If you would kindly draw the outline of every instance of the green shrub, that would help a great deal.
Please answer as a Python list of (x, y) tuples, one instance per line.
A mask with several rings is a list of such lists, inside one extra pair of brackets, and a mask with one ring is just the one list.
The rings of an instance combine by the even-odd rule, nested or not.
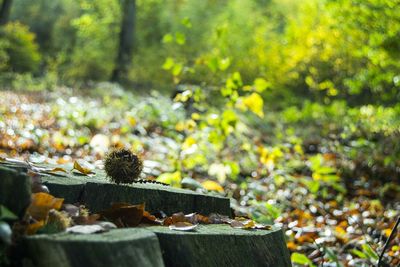
[(12, 22), (7, 24), (2, 28), (0, 30), (0, 56), (2, 64), (0, 66), (1, 71), (10, 71), (23, 73), (24, 72), (33, 72), (37, 71), (41, 60), (41, 56), (38, 50), (38, 46), (35, 42), (35, 35), (29, 31), (28, 27), (18, 22)]

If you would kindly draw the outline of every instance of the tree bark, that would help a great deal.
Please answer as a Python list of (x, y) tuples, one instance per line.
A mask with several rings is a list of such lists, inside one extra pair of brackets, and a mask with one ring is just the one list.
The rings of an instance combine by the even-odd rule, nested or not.
[(112, 75), (111, 80), (115, 82), (121, 81), (122, 77), (126, 77), (132, 58), (133, 49), (134, 43), (135, 19), (136, 13), (136, 7), (135, 0), (122, 0), (122, 8), (123, 16), (121, 25), (121, 29), (119, 39), (119, 47), (114, 69)]
[(9, 20), (10, 12), (12, 4), (12, 0), (3, 0), (0, 11), (0, 25), (2, 25), (6, 24)]

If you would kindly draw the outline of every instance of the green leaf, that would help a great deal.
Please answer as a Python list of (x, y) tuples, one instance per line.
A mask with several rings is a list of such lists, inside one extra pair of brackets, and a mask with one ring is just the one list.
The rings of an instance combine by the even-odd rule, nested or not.
[(281, 214), (281, 210), (275, 206), (271, 204), (267, 203), (265, 203), (265, 207), (268, 213), (271, 217), (275, 219), (279, 217)]
[(323, 175), (322, 178), (323, 181), (330, 183), (338, 182), (340, 179), (341, 178), (337, 175)]
[(291, 256), (291, 260), (294, 264), (295, 263), (303, 265), (307, 265), (313, 267), (315, 266), (309, 258), (305, 255), (300, 253), (294, 252)]
[(369, 259), (376, 260), (380, 259), (379, 258), (379, 257), (376, 253), (371, 247), (369, 244), (363, 244), (362, 247), (362, 251), (367, 255)]
[(327, 166), (322, 166), (320, 167), (315, 171), (321, 174), (334, 174), (336, 172), (335, 168), (334, 168)]
[(227, 97), (225, 96), (229, 96), (231, 95), (233, 90), (231, 89), (233, 88), (227, 87), (222, 87), (220, 90), (222, 96)]
[(325, 247), (323, 248), (325, 253), (330, 261), (335, 262), (337, 267), (341, 267), (343, 266), (339, 261), (338, 257), (337, 256), (334, 252), (333, 250), (328, 247)]
[(351, 252), (352, 253), (362, 259), (366, 259), (368, 258), (366, 254), (361, 251), (356, 249), (352, 249)]
[(183, 65), (181, 63), (177, 63), (173, 66), (172, 70), (172, 74), (175, 76), (178, 76), (180, 73), (181, 75), (181, 73), (183, 69)]
[(233, 72), (232, 79), (235, 83), (236, 84), (240, 87), (243, 86), (242, 77), (241, 79), (241, 74), (239, 72), (235, 72), (234, 74)]
[(223, 59), (219, 59), (218, 64), (218, 68), (222, 71), (226, 70), (230, 66), (231, 62), (230, 58), (221, 58)]
[(301, 180), (303, 184), (304, 183), (307, 187), (310, 192), (314, 194), (317, 193), (320, 187), (320, 183), (318, 181), (310, 180), (309, 180), (305, 178), (301, 179)]
[(165, 34), (163, 37), (162, 42), (165, 43), (171, 43), (173, 41), (173, 37), (172, 34), (168, 33), (169, 34)]
[(181, 24), (187, 28), (191, 28), (192, 26), (192, 24), (190, 18), (186, 17), (182, 19)]
[(267, 89), (269, 86), (270, 85), (265, 79), (261, 78), (256, 78), (254, 82), (254, 86), (256, 91), (260, 93)]
[(230, 178), (234, 180), (236, 179), (240, 172), (240, 166), (237, 162), (231, 161), (225, 161), (224, 164), (230, 168)]
[(211, 59), (207, 61), (207, 65), (208, 67), (212, 72), (216, 72), (218, 68), (218, 59), (214, 57), (212, 58)]
[(180, 32), (176, 32), (175, 36), (175, 40), (177, 44), (182, 45), (184, 45), (186, 42), (186, 38), (184, 34)]
[(175, 64), (175, 62), (173, 58), (169, 57), (167, 58), (166, 59), (163, 65), (162, 66), (163, 69), (165, 70), (169, 70), (173, 68)]
[(179, 171), (175, 171), (177, 172), (169, 173), (164, 173), (159, 176), (158, 175), (157, 181), (168, 184), (172, 185), (170, 186), (180, 187), (181, 177), (181, 172)]

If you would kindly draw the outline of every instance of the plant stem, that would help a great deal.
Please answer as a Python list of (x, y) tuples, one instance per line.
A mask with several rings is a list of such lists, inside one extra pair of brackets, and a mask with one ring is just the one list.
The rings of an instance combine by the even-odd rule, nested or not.
[(379, 258), (377, 267), (380, 267), (381, 265), (384, 254), (387, 249), (389, 245), (390, 241), (394, 235), (398, 226), (400, 222), (400, 216), (399, 216), (392, 230), (390, 235), (386, 242), (382, 251)]

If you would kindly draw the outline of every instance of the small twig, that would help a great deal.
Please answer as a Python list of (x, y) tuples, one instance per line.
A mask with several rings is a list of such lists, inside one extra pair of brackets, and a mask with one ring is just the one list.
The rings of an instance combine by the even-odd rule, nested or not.
[(387, 249), (392, 238), (393, 237), (400, 222), (400, 216), (399, 216), (393, 228), (392, 229), (391, 234), (390, 234), (388, 239), (387, 240), (381, 253), (379, 258), (377, 267), (380, 267), (381, 265), (384, 254)]

